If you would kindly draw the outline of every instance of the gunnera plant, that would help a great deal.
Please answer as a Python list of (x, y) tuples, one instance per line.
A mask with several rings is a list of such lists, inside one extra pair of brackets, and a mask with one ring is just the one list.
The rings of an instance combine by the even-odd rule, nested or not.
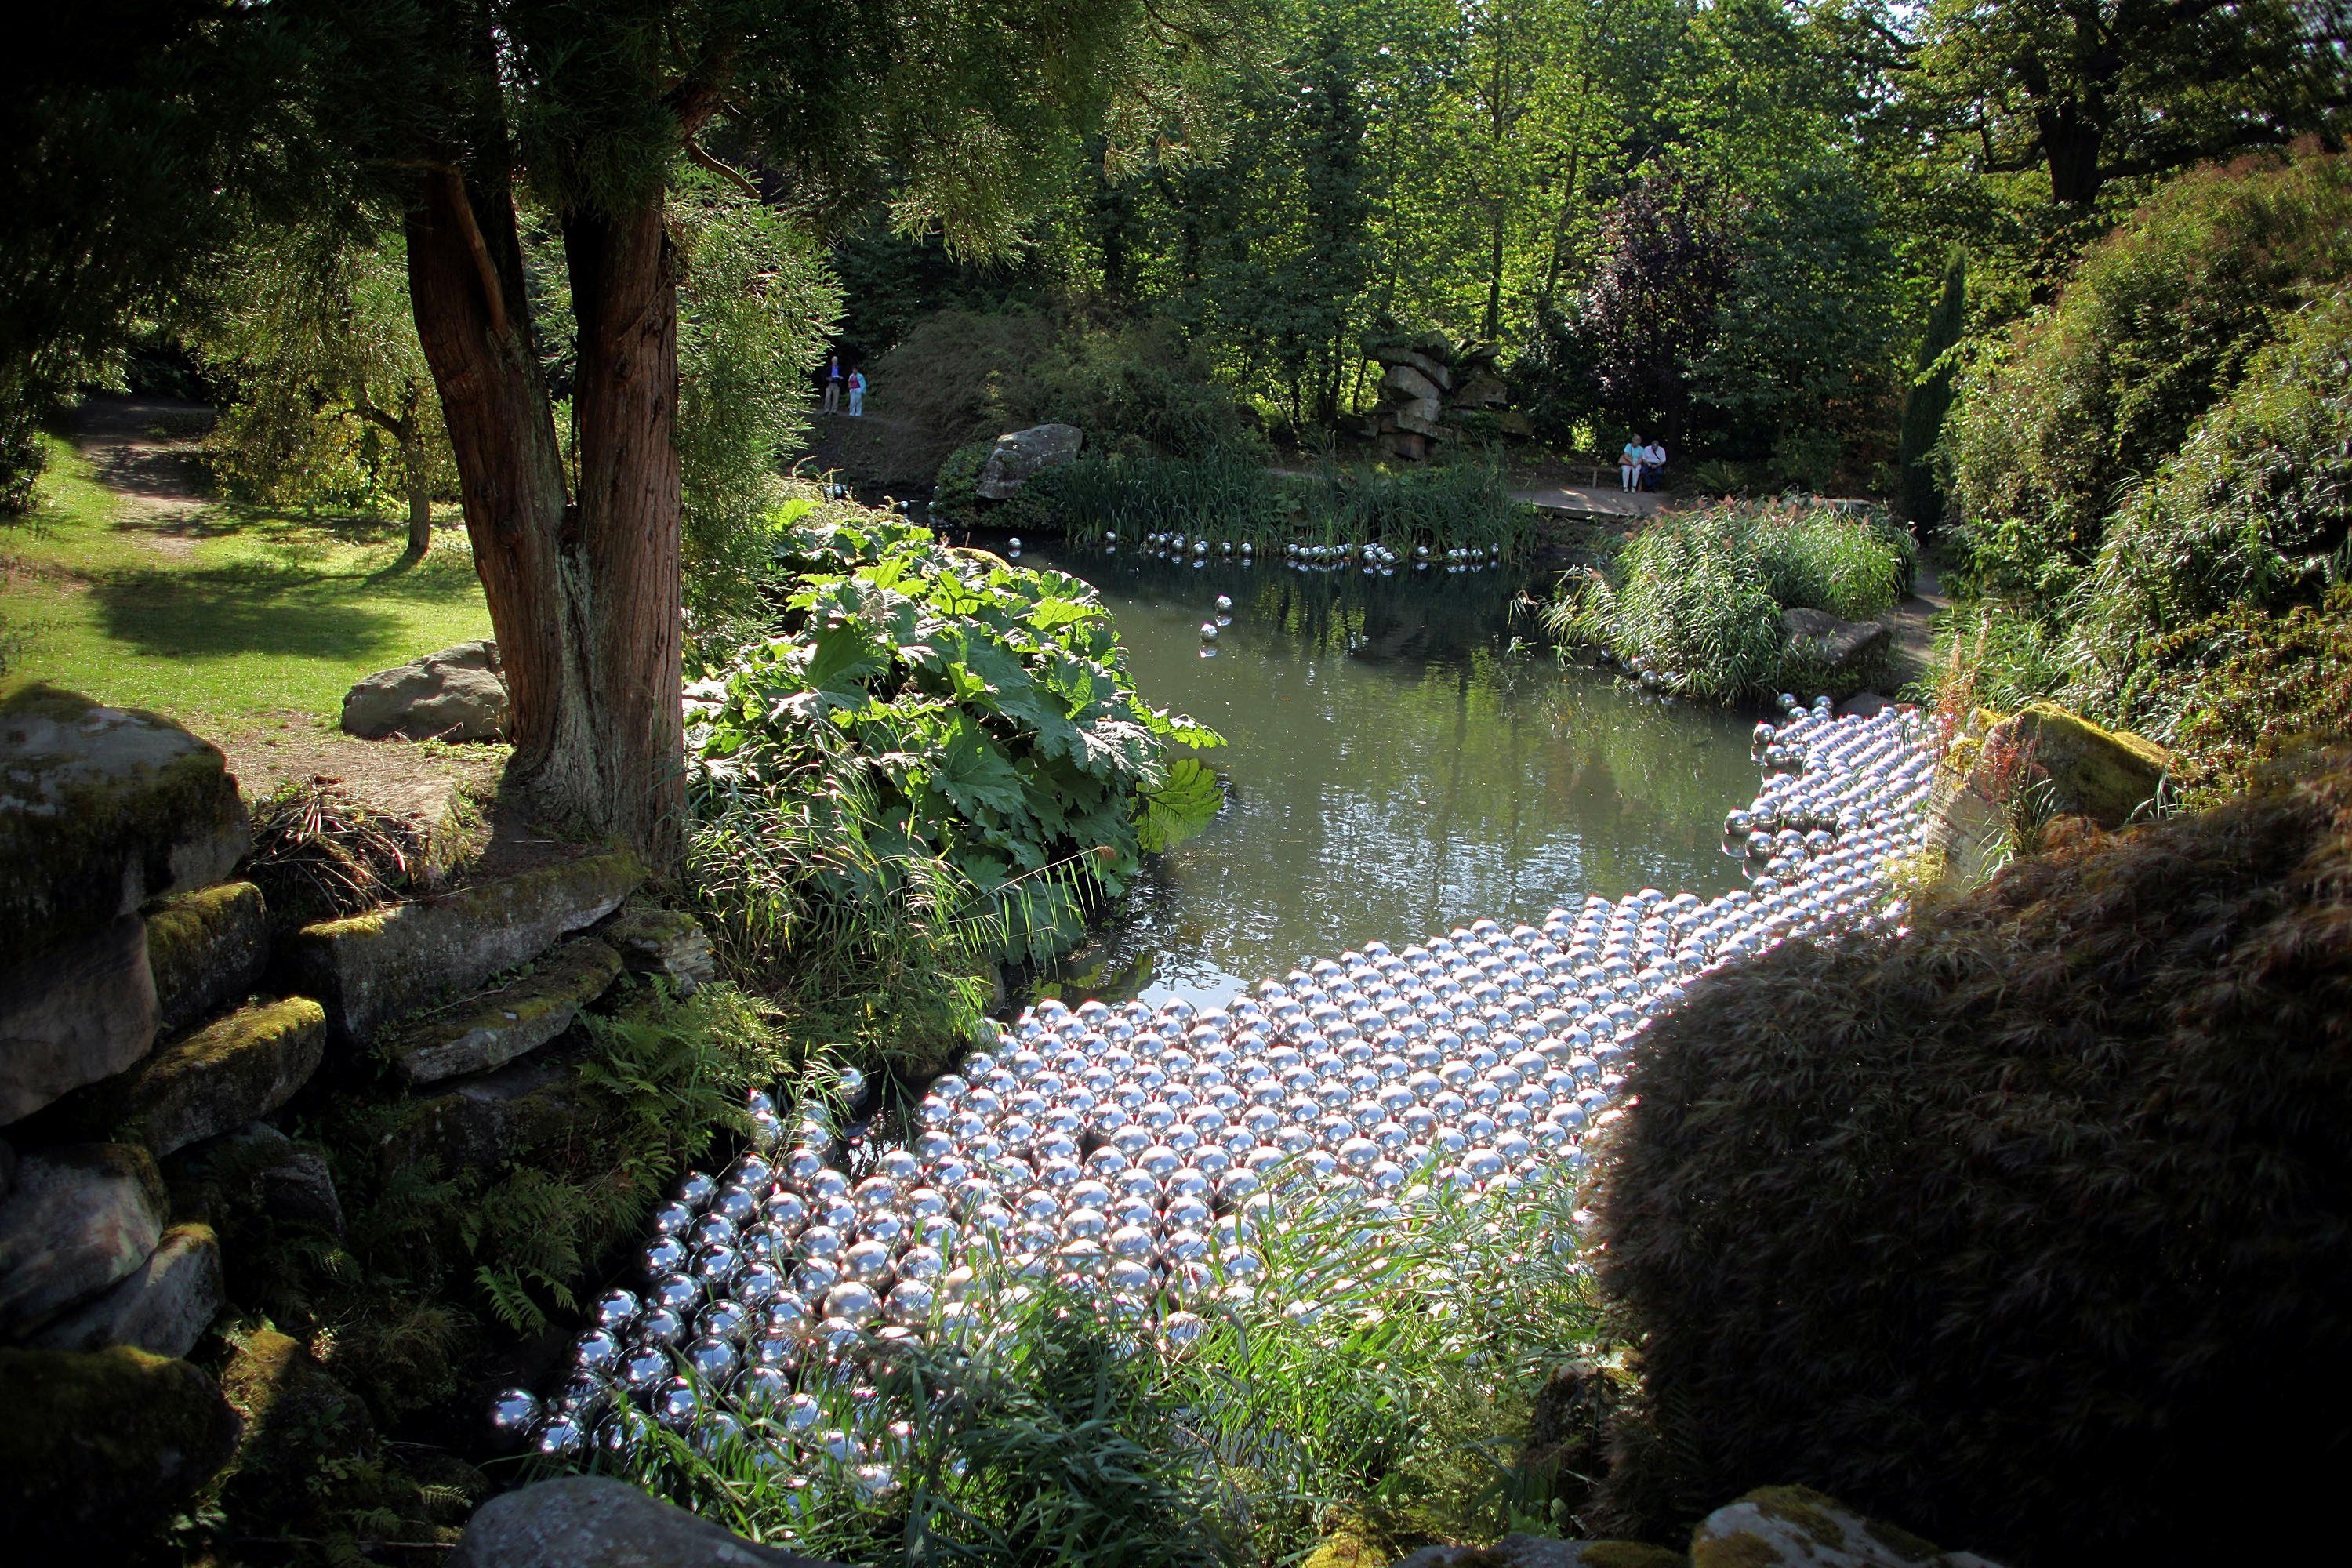
[(2285, 1552), (2352, 1452), (2352, 752), (2336, 752), (2206, 812), (2068, 843), (1917, 919), (1893, 944), (1793, 942), (1703, 984), (1651, 1030), (1628, 1088), (1635, 1105), (1607, 1159), (1598, 1205), (1601, 1282), (1637, 1331), (1645, 1382), (1639, 1418), (1620, 1432), (1602, 1511), (1663, 1538), (1699, 1509), (1760, 1484), (1797, 1480), (2021, 1564), (2256, 1560)]

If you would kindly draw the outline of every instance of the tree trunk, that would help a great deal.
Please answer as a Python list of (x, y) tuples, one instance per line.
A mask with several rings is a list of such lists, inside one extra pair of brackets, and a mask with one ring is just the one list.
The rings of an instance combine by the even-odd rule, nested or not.
[[(625, 810), (610, 773), (622, 760), (607, 748), (608, 731), (630, 728), (626, 717), (598, 711), (604, 687), (593, 678), (596, 649), (611, 641), (592, 637), (593, 614), (626, 605), (627, 595), (600, 595), (593, 558), (567, 497), (561, 451), (532, 334), (511, 195), (503, 175), (473, 189), (450, 172), (428, 173), (406, 222), (410, 291), (419, 338), (433, 371), (460, 478), (462, 504), (509, 693), (514, 751), (509, 775), (544, 814), (589, 833), (625, 837), (666, 868), (660, 835)], [(677, 493), (673, 464), (669, 495), (674, 517)]]
[(425, 446), (421, 431), (422, 412), (413, 405), (395, 428), (408, 509), (408, 539), (403, 563), (413, 563), (422, 560), (430, 549), (432, 523)]

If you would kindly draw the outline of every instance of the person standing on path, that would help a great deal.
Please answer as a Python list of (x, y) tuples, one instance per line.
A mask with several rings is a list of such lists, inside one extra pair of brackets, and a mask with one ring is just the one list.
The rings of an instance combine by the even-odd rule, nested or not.
[(828, 414), (838, 412), (844, 378), (838, 355), (835, 354), (829, 359), (823, 397), (822, 411)]
[(1621, 490), (1633, 492), (1639, 487), (1642, 479), (1645, 450), (1641, 435), (1636, 433), (1630, 437), (1621, 451)]
[(848, 405), (847, 411), (850, 416), (856, 417), (862, 416), (862, 403), (867, 383), (861, 370), (853, 370), (847, 377)]

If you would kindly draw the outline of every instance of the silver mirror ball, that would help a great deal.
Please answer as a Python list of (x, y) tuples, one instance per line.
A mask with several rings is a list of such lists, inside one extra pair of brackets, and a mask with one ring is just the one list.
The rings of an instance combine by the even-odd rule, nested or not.
[[(1851, 719), (1787, 696), (1780, 721), (1757, 727), (1761, 791), (1726, 820), (1726, 850), (1743, 858), (1750, 885), (1709, 900), (1651, 889), (1550, 912), (1539, 927), (1484, 920), (1396, 951), (1382, 942), (1301, 964), (1219, 1007), (1043, 1001), (928, 1088), (910, 1140), (831, 1164), (839, 1133), (821, 1110), (792, 1117), (755, 1092), (753, 1148), (727, 1169), (689, 1174), (654, 1218), (636, 1279), (596, 1300), (551, 1393), (507, 1390), (488, 1415), (509, 1440), (550, 1457), (625, 1452), (658, 1425), (707, 1449), (739, 1443), (763, 1467), (887, 1495), (908, 1437), (881, 1410), (872, 1375), (911, 1342), (971, 1344), (1042, 1282), (1059, 1282), (1171, 1356), (1187, 1353), (1218, 1314), (1269, 1311), (1310, 1323), (1321, 1311), (1310, 1279), (1349, 1277), (1350, 1260), (1433, 1198), (1501, 1199), (1538, 1175), (1583, 1171), (1587, 1136), (1613, 1118), (1650, 1021), (1681, 999), (1692, 979), (1801, 936), (1900, 931), (1906, 911), (1889, 873), (1919, 848), (1932, 768), (1925, 720), (1910, 709)], [(1308, 1274), (1280, 1281), (1254, 1237), (1305, 1212), (1363, 1215), (1365, 1224), (1320, 1226)], [(820, 1430), (827, 1391), (872, 1416)], [(837, 1088), (854, 1103), (864, 1081), (847, 1074)]]

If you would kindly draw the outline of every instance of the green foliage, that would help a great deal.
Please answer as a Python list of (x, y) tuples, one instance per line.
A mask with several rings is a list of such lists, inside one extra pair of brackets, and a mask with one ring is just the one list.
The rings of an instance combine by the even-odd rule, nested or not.
[(2172, 183), (2086, 257), (2057, 302), (2022, 322), (2002, 352), (1989, 356), (1964, 377), (1948, 438), (1960, 512), (1964, 575), (1976, 591), (2034, 605), (2070, 590), (2096, 554), (2109, 520), (2133, 486), (2151, 476), (2206, 411), (2225, 397), (2301, 301), (2352, 277), (2352, 161), (2306, 151), (2290, 159), (2200, 170)]
[(1901, 482), (1901, 516), (1914, 529), (1936, 529), (1943, 524), (1946, 499), (1935, 465), (1935, 456), (1952, 399), (1956, 356), (1967, 322), (1967, 253), (1956, 247), (1946, 267), (1941, 290), (1914, 356), (1913, 374), (1903, 405), (1897, 461)]
[[(1361, 1215), (1307, 1203), (1251, 1237), (1266, 1265), (1254, 1299), (1202, 1305), (1207, 1331), (1187, 1350), (1164, 1349), (1099, 1297), (1046, 1288), (1020, 1297), (988, 1279), (980, 1321), (880, 1370), (870, 1403), (835, 1384), (815, 1387), (825, 1425), (879, 1438), (892, 1420), (911, 1419), (911, 1429), (887, 1446), (894, 1485), (880, 1493), (836, 1476), (804, 1489), (790, 1487), (761, 1450), (781, 1436), (755, 1422), (746, 1442), (698, 1449), (640, 1419), (638, 1446), (608, 1466), (742, 1532), (838, 1557), (927, 1564), (964, 1561), (1263, 1563), (1305, 1552), (1335, 1509), (1396, 1540), (1496, 1536), (1544, 1480), (1521, 1462), (1531, 1392), (1554, 1368), (1588, 1352), (1600, 1328), (1585, 1274), (1562, 1239), (1570, 1227), (1565, 1186), (1542, 1182), (1475, 1205), (1423, 1187), (1411, 1224), (1368, 1232)], [(1285, 1313), (1291, 1300), (1311, 1301), (1319, 1312)]]
[(940, 547), (927, 531), (875, 516), (807, 522), (792, 533), (782, 600), (798, 631), (752, 644), (688, 690), (688, 746), (698, 817), (718, 822), (747, 798), (853, 838), (875, 854), (845, 871), (814, 861), (821, 883), (851, 905), (899, 893), (887, 873), (912, 856), (942, 858), (1005, 928), (1007, 950), (1043, 959), (1069, 946), (1097, 900), (1120, 893), (1140, 863), (1146, 827), (1163, 847), (1181, 822), (1205, 823), (1196, 778), (1171, 779), (1166, 746), (1222, 744), (1214, 732), (1138, 700), (1109, 614), (1084, 582)]
[[(1910, 934), (1892, 942), (1795, 942), (1705, 981), (1652, 1028), (1627, 1088), (1634, 1109), (1602, 1164), (1601, 1276), (1642, 1344), (1647, 1439), (1628, 1434), (1605, 1488), (1613, 1518), (1668, 1532), (1718, 1500), (1794, 1473), (1853, 1503), (2010, 1561), (2117, 1563), (2293, 1555), (2311, 1488), (2326, 1486), (2352, 1431), (2352, 1318), (2334, 1284), (2352, 1264), (2352, 1058), (2343, 1049), (2352, 973), (2343, 890), (2352, 848), (2352, 758), (2339, 754), (2301, 782), (2280, 780), (2216, 808), (2020, 860), (1978, 892), (1912, 916)], [(2208, 1482), (2223, 1467), (2233, 1479), (2229, 1508), (2214, 1510)]]
[(2340, 295), (2305, 309), (2248, 367), (2242, 380), (2114, 519), (2086, 583), (2068, 645), (2074, 698), (2090, 710), (2169, 740), (2183, 710), (2187, 674), (2213, 661), (2220, 650), (2192, 628), (2222, 616), (2224, 644), (2240, 633), (2245, 614), (2279, 615), (2352, 578), (2352, 300)]
[(1796, 607), (1817, 609), (1846, 620), (1866, 620), (1888, 609), (1907, 592), (1916, 552), (1906, 533), (1880, 521), (1802, 503), (1727, 504), (1659, 515), (1602, 568), (1568, 575), (1542, 616), (1547, 628), (1560, 643), (1602, 647), (1666, 690), (1729, 702), (1800, 685), (1819, 686), (1822, 676), (1789, 653), (1780, 613)]
[(2319, 605), (2298, 605), (2282, 616), (2268, 615), (2242, 605), (2191, 629), (2181, 640), (2196, 647), (2201, 658), (2187, 679), (2171, 738), (2181, 758), (2180, 776), (2192, 795), (2210, 798), (2245, 788), (2263, 766), (2298, 749), (2352, 739), (2352, 585), (2337, 584)]
[(33, 408), (0, 405), (0, 517), (24, 513), (32, 505), (41, 474), (47, 467), (47, 451)]
[(772, 518), (782, 498), (777, 461), (806, 431), (803, 380), (821, 357), (842, 300), (814, 241), (782, 213), (706, 177), (688, 184), (672, 201), (673, 231), (678, 237), (683, 275), (679, 301), (677, 444), (682, 489), (682, 555), (686, 605), (701, 636), (751, 612), (772, 541)]

